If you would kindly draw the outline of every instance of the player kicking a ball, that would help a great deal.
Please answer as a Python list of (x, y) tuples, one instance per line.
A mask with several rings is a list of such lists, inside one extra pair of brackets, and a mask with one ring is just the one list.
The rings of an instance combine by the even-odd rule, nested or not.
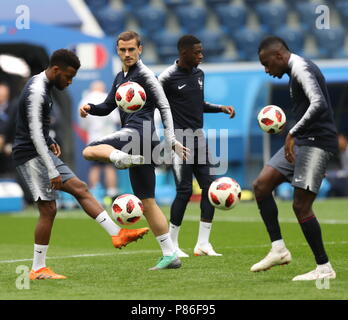
[(33, 199), (36, 203), (40, 214), (35, 233), (34, 255), (32, 269), (29, 276), (31, 280), (40, 279), (65, 279), (66, 277), (56, 273), (46, 266), (46, 257), (52, 228), (57, 210), (56, 205), (57, 194), (56, 190), (62, 190), (73, 195), (87, 214), (98, 222), (112, 238), (113, 245), (118, 249), (138, 239), (148, 232), (148, 228), (137, 229), (133, 230), (122, 229), (113, 222), (107, 213), (91, 194), (87, 188), (86, 184), (76, 177), (69, 167), (59, 159), (61, 152), (59, 145), (49, 136), (50, 115), (52, 107), (52, 99), (50, 95), (53, 86), (62, 91), (70, 85), (80, 66), (80, 61), (74, 53), (68, 50), (61, 49), (54, 52), (51, 57), (48, 68), (39, 74), (32, 77), (25, 86), (20, 97), (16, 130), (13, 148), (13, 157), (16, 168), (31, 192)]
[[(127, 113), (119, 108), (122, 126), (121, 130), (92, 143), (84, 149), (83, 154), (86, 160), (110, 162), (115, 164), (116, 168), (122, 169), (129, 168), (129, 175), (134, 194), (142, 201), (144, 209), (144, 215), (162, 250), (163, 255), (156, 266), (149, 270), (155, 270), (181, 267), (181, 262), (177, 255), (168, 231), (168, 223), (165, 216), (155, 201), (155, 170), (152, 153), (157, 143), (152, 137), (155, 131), (154, 122), (154, 111), (156, 106), (160, 111), (165, 131), (165, 140), (181, 158), (185, 159), (189, 149), (184, 147), (175, 138), (172, 117), (168, 101), (161, 86), (152, 71), (143, 64), (140, 58), (142, 48), (139, 35), (131, 30), (119, 34), (117, 41), (117, 51), (122, 63), (122, 71), (117, 74), (109, 94), (104, 103), (96, 105), (90, 104), (85, 105), (80, 108), (80, 117), (85, 117), (89, 114), (103, 116), (108, 114), (116, 108), (115, 95), (117, 88), (124, 83), (131, 81), (136, 82), (142, 86), (146, 92), (147, 99), (143, 108), (135, 113)], [(131, 154), (122, 151), (130, 142), (133, 146)], [(145, 124), (149, 124), (151, 132), (145, 133)], [(143, 157), (150, 152), (150, 158)]]
[(290, 94), (292, 98), (296, 123), (291, 129), (286, 137), (285, 144), (270, 160), (260, 173), (253, 186), (258, 207), (272, 243), (272, 249), (266, 257), (251, 267), (251, 271), (255, 272), (267, 270), (276, 265), (291, 263), (291, 255), (282, 238), (278, 218), (278, 210), (272, 192), (281, 182), (290, 181), (294, 189), (293, 209), (306, 239), (314, 255), (317, 266), (315, 270), (294, 277), (292, 281), (326, 279), (333, 279), (337, 276), (330, 263), (324, 248), (319, 222), (314, 214), (312, 206), (318, 192), (328, 164), (330, 157), (338, 151), (337, 133), (333, 118), (333, 114), (326, 84), (324, 77), (318, 67), (311, 61), (290, 52), (288, 46), (280, 37), (268, 37), (261, 42), (258, 51), (261, 64), (265, 67), (265, 72), (274, 77), (281, 78), (286, 72), (289, 76)]

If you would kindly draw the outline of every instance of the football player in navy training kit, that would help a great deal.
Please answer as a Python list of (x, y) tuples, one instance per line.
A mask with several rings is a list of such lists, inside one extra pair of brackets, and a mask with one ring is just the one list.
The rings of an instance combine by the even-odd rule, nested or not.
[[(139, 83), (146, 91), (147, 99), (143, 108), (135, 113), (127, 113), (120, 110), (122, 129), (113, 134), (92, 143), (84, 149), (83, 154), (87, 160), (112, 162), (119, 169), (129, 168), (129, 174), (134, 194), (141, 199), (144, 207), (144, 215), (162, 250), (163, 255), (157, 265), (150, 270), (156, 270), (170, 268), (179, 268), (182, 264), (176, 253), (168, 231), (168, 222), (155, 200), (155, 177), (154, 164), (155, 160), (152, 154), (158, 142), (151, 138), (155, 133), (154, 120), (154, 111), (156, 106), (160, 111), (165, 130), (165, 141), (178, 153), (180, 157), (185, 158), (189, 150), (177, 141), (174, 134), (173, 122), (168, 101), (161, 86), (152, 71), (143, 64), (140, 58), (142, 48), (139, 35), (133, 31), (126, 31), (119, 35), (117, 41), (117, 51), (122, 63), (122, 71), (117, 74), (109, 94), (104, 103), (98, 105), (88, 104), (80, 108), (80, 114), (83, 118), (89, 114), (102, 116), (111, 113), (117, 106), (115, 100), (115, 94), (118, 87), (125, 82), (132, 81)], [(132, 155), (122, 151), (130, 144), (132, 144)]]
[(286, 72), (290, 79), (289, 84), (296, 124), (291, 128), (285, 140), (285, 144), (270, 160), (263, 169), (254, 183), (254, 190), (257, 203), (272, 244), (272, 249), (266, 257), (251, 267), (251, 271), (255, 272), (269, 269), (273, 266), (290, 263), (291, 255), (282, 238), (278, 218), (278, 210), (272, 192), (281, 182), (290, 181), (294, 189), (293, 208), (304, 235), (314, 255), (317, 266), (315, 270), (294, 277), (292, 281), (313, 280), (325, 278), (333, 279), (337, 276), (330, 263), (324, 247), (319, 223), (313, 211), (312, 205), (318, 192), (330, 158), (338, 149), (337, 131), (333, 118), (333, 113), (325, 79), (318, 67), (311, 61), (292, 53), (283, 39), (271, 36), (263, 40), (260, 44), (258, 53), (261, 64), (265, 67), (265, 72), (274, 77), (281, 78)]
[[(235, 114), (234, 108), (230, 106), (215, 105), (204, 101), (204, 72), (198, 66), (203, 60), (203, 47), (201, 41), (193, 35), (184, 35), (179, 40), (177, 45), (179, 53), (179, 59), (171, 66), (161, 73), (159, 80), (163, 87), (171, 107), (176, 135), (178, 139), (185, 138), (185, 145), (191, 149), (191, 157), (185, 162), (179, 164), (174, 154), (173, 169), (176, 185), (176, 197), (171, 207), (170, 218), (170, 233), (179, 257), (188, 257), (188, 255), (179, 248), (178, 240), (179, 232), (187, 205), (192, 194), (192, 177), (195, 176), (202, 190), (201, 206), (201, 217), (197, 242), (194, 251), (194, 255), (222, 256), (215, 252), (209, 240), (215, 208), (210, 203), (208, 197), (208, 190), (211, 183), (214, 179), (208, 157), (208, 152), (203, 129), (203, 112), (216, 113), (223, 112), (233, 118)], [(180, 131), (183, 136), (180, 138)]]
[(51, 57), (48, 68), (29, 80), (23, 90), (19, 102), (15, 138), (13, 146), (13, 159), (17, 169), (31, 192), (33, 199), (37, 204), (40, 216), (35, 231), (34, 255), (32, 269), (29, 275), (31, 280), (40, 279), (65, 279), (66, 277), (56, 273), (46, 266), (46, 256), (52, 228), (57, 210), (56, 208), (57, 190), (65, 191), (73, 195), (87, 214), (98, 222), (109, 234), (115, 247), (119, 248), (137, 239), (147, 232), (148, 228), (132, 230), (132, 234), (127, 233), (113, 222), (108, 214), (87, 189), (86, 184), (77, 178), (67, 165), (58, 158), (61, 153), (60, 147), (49, 135), (50, 116), (52, 105), (51, 91), (54, 86), (61, 91), (70, 85), (80, 66), (80, 61), (74, 53), (68, 50), (61, 49), (54, 52)]

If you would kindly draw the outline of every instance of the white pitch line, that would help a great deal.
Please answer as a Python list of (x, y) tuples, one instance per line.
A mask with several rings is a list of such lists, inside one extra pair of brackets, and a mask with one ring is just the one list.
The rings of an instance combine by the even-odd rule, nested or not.
[[(126, 255), (141, 254), (158, 253), (160, 250), (137, 250), (135, 251), (128, 251), (109, 253), (99, 253), (83, 254), (64, 256), (50, 257), (46, 257), (46, 259), (55, 259), (62, 260), (60, 259), (79, 258), (92, 257), (105, 256)], [(270, 244), (262, 244), (258, 245), (254, 245), (234, 246), (230, 246), (220, 247), (220, 249), (242, 249), (255, 248), (270, 247)], [(18, 259), (14, 260), (0, 260), (0, 263), (12, 263), (32, 261), (34, 259)], [(326, 245), (347, 245), (348, 241), (329, 241), (323, 243)], [(306, 246), (309, 244), (302, 242), (304, 243), (287, 243), (287, 247), (296, 246)], [(189, 250), (194, 248), (184, 248), (182, 249)]]
[[(140, 254), (155, 253), (160, 251), (158, 250), (138, 250), (136, 251), (126, 251), (122, 252), (106, 253), (97, 253), (73, 255), (65, 256), (50, 257), (46, 257), (46, 259), (61, 259), (78, 258), (91, 257), (104, 256), (123, 255)], [(22, 262), (31, 261), (34, 259), (30, 258), (32, 259), (27, 259), (7, 260), (0, 260), (0, 263), (11, 263)]]
[[(223, 222), (242, 222), (251, 223), (258, 222), (262, 223), (262, 218), (257, 216), (253, 217), (249, 217), (230, 215), (223, 215), (215, 214), (214, 221)], [(318, 216), (319, 224), (348, 224), (348, 219), (322, 219)], [(71, 214), (69, 215), (64, 213), (60, 215), (57, 215), (56, 219), (90, 219), (89, 217), (83, 214)], [(280, 216), (279, 221), (281, 223), (298, 223), (297, 218), (281, 218)], [(184, 221), (199, 221), (200, 217), (191, 215), (185, 215)], [(19, 215), (10, 215), (14, 218), (31, 217), (37, 217), (33, 214), (28, 215), (24, 214), (23, 215), (17, 214)]]

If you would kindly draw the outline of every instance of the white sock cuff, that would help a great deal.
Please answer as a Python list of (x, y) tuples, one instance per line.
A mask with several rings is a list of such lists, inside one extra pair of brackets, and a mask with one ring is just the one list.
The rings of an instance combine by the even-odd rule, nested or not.
[(164, 233), (166, 234), (163, 234), (159, 236), (158, 236), (155, 238), (159, 241), (165, 239), (170, 238), (170, 237), (169, 233)]
[(49, 245), (46, 245), (34, 244), (34, 249), (36, 250), (40, 250), (38, 251), (43, 250), (47, 250)]
[(209, 230), (212, 226), (212, 222), (206, 222), (200, 221), (200, 226), (202, 227), (209, 228)]
[(110, 236), (114, 236), (118, 234), (121, 228), (113, 221), (107, 212), (107, 211), (103, 210), (95, 219), (97, 223), (98, 222)]
[(283, 239), (281, 239), (279, 240), (273, 241), (272, 244), (272, 248), (285, 248), (285, 243)]
[(110, 219), (110, 217), (106, 211), (106, 210), (102, 211), (95, 219), (98, 223), (102, 222), (104, 219), (109, 217)]

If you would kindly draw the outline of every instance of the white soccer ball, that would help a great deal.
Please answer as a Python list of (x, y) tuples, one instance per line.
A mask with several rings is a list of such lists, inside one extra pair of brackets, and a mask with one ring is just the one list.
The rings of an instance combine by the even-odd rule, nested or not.
[(258, 115), (258, 122), (261, 129), (267, 133), (276, 134), (280, 132), (284, 126), (286, 122), (286, 116), (282, 109), (280, 107), (273, 105), (268, 105), (261, 109), (261, 110)]
[(120, 196), (115, 199), (112, 205), (112, 214), (114, 218), (119, 224), (126, 225), (130, 225), (135, 223), (140, 220), (143, 213), (143, 205), (140, 199), (135, 196), (131, 194), (125, 194)]
[(133, 113), (139, 111), (145, 105), (146, 101), (146, 93), (142, 86), (135, 82), (131, 82), (129, 81), (119, 86), (116, 92), (115, 97), (116, 103), (119, 108), (128, 113)]
[(241, 189), (239, 185), (235, 179), (228, 177), (223, 177), (217, 179), (211, 183), (208, 193), (209, 200), (212, 205), (217, 208), (224, 210), (229, 210), (233, 208), (237, 205), (240, 200), (241, 196)]

